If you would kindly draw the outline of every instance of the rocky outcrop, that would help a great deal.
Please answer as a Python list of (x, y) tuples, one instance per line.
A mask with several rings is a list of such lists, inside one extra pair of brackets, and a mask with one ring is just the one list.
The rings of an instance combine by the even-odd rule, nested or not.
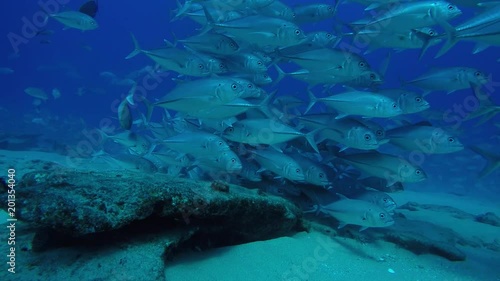
[(283, 235), (293, 230), (301, 229), (301, 211), (294, 205), (285, 199), (267, 195), (237, 186), (216, 182), (201, 182), (169, 177), (161, 174), (150, 175), (115, 171), (103, 172), (87, 172), (59, 169), (55, 170), (42, 170), (25, 174), (16, 190), (18, 209), (17, 218), (28, 223), (40, 230), (35, 238), (35, 248), (42, 249), (51, 243), (47, 237), (67, 238), (67, 240), (117, 231), (144, 221), (169, 228), (189, 227), (191, 232), (195, 229), (192, 236), (206, 236), (213, 240), (218, 236), (220, 244), (234, 244), (270, 238)]

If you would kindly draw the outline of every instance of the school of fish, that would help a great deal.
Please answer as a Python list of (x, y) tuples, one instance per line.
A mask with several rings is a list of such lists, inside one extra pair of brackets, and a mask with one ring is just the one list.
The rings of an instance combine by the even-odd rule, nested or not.
[[(118, 118), (124, 131), (113, 136), (101, 131), (102, 137), (127, 149), (120, 155), (103, 153), (99, 156), (116, 165), (133, 170), (162, 173), (199, 180), (223, 180), (249, 186), (262, 182), (286, 190), (292, 186), (299, 188), (314, 203), (313, 211), (336, 219), (340, 226), (351, 224), (364, 228), (391, 226), (394, 222), (391, 215), (397, 203), (380, 190), (399, 185), (424, 181), (428, 177), (422, 167), (400, 156), (378, 151), (381, 146), (420, 152), (426, 155), (453, 153), (465, 148), (455, 134), (428, 121), (407, 123), (400, 116), (419, 114), (433, 107), (425, 98), (430, 94), (450, 93), (468, 88), (479, 97), (482, 87), (492, 79), (481, 70), (462, 65), (431, 70), (392, 89), (384, 87), (385, 68), (375, 70), (361, 53), (338, 47), (341, 42), (369, 41), (367, 52), (382, 48), (400, 52), (409, 49), (420, 49), (420, 57), (428, 54), (429, 47), (440, 45), (436, 57), (442, 56), (462, 40), (476, 43), (472, 52), (477, 53), (491, 46), (500, 46), (500, 5), (493, 1), (457, 0), (449, 2), (440, 0), (430, 1), (355, 0), (365, 7), (367, 17), (331, 29), (305, 33), (303, 26), (335, 18), (347, 0), (333, 4), (315, 3), (293, 6), (277, 0), (184, 0), (171, 14), (171, 21), (194, 21), (200, 26), (192, 36), (158, 43), (159, 47), (144, 49), (139, 38), (131, 34), (133, 49), (125, 58), (129, 60), (144, 54), (163, 71), (175, 73), (176, 86), (156, 100), (139, 96), (132, 79), (129, 94), (118, 106)], [(73, 28), (89, 30), (99, 27), (94, 18), (76, 11), (47, 16)], [(485, 123), (499, 112), (499, 106), (483, 97), (480, 109), (472, 114), (470, 118), (482, 117)], [(294, 79), (303, 82), (300, 96), (282, 95), (279, 86), (283, 79)], [(499, 157), (477, 147), (470, 148), (491, 161), (480, 176), (486, 176), (498, 168)], [(452, 27), (450, 20), (462, 17), (461, 7), (477, 10), (477, 14)], [(24, 92), (45, 101), (49, 96), (40, 89), (27, 88)], [(386, 127), (386, 120), (401, 120), (398, 126)], [(100, 73), (104, 77), (118, 81), (114, 73)], [(132, 108), (137, 103), (142, 103), (145, 110), (139, 111)], [(152, 117), (160, 111), (162, 116), (160, 121)], [(61, 96), (55, 88), (52, 96)], [(325, 200), (325, 193), (332, 198)]]

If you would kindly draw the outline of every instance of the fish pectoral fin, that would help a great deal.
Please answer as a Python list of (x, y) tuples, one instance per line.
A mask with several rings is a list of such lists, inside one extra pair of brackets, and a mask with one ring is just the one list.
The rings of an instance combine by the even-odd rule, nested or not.
[(347, 224), (343, 222), (340, 222), (338, 228), (339, 229), (344, 228)]
[(336, 117), (335, 115), (335, 119), (341, 119), (347, 117), (345, 116), (349, 116), (347, 114), (343, 113), (339, 113)]
[(364, 226), (360, 228), (359, 231), (360, 232), (361, 232), (367, 229), (369, 227)]
[(275, 38), (277, 37), (276, 34), (275, 34), (271, 32), (265, 32), (261, 31), (263, 32), (253, 32), (248, 34), (254, 34), (264, 36), (268, 38)]
[(277, 145), (274, 144), (269, 146), (271, 147), (277, 151), (279, 152), (283, 152), (281, 148)]
[(261, 173), (267, 170), (263, 167), (262, 167), (255, 172), (257, 173)]
[(398, 182), (400, 182), (393, 176), (391, 177), (386, 178), (387, 182), (386, 187), (389, 187), (393, 185)]
[(342, 152), (348, 149), (350, 147), (343, 145), (340, 144), (338, 145), (340, 148), (339, 152)]

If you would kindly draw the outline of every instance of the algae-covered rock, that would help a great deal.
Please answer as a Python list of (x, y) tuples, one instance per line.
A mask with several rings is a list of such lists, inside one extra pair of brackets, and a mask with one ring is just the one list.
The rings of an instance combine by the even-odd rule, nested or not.
[(487, 212), (487, 213), (476, 216), (476, 221), (487, 224), (500, 227), (500, 218), (495, 214), (491, 212)]
[[(192, 226), (200, 226), (202, 230), (223, 232), (242, 241), (250, 241), (279, 236), (301, 225), (301, 211), (294, 205), (284, 199), (272, 196), (263, 196), (253, 191), (234, 185), (216, 189), (213, 183), (174, 178), (161, 174), (145, 174), (114, 171), (102, 172), (87, 172), (57, 169), (57, 172), (42, 170), (25, 174), (17, 189), (18, 210), (17, 215), (18, 219), (28, 222), (36, 227), (72, 237), (112, 231), (145, 219), (150, 218)], [(215, 186), (221, 187), (219, 182)]]

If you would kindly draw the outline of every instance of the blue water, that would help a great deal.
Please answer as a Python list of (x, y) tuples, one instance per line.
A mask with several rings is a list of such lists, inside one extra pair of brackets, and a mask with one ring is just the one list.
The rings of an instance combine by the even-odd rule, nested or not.
[[(1, 88), (0, 98), (1, 115), (0, 132), (6, 134), (40, 133), (49, 135), (63, 145), (74, 147), (84, 136), (81, 130), (91, 130), (101, 127), (103, 120), (111, 122), (115, 128), (119, 127), (114, 106), (129, 92), (129, 86), (112, 85), (99, 74), (104, 71), (110, 71), (121, 77), (154, 63), (147, 57), (140, 55), (128, 60), (124, 58), (134, 49), (130, 34), (134, 34), (144, 49), (152, 49), (163, 45), (163, 38), (174, 42), (174, 37), (183, 38), (197, 34), (200, 25), (187, 18), (170, 23), (176, 5), (174, 0), (154, 1), (101, 1), (97, 18), (99, 28), (91, 31), (63, 30), (62, 24), (51, 19), (41, 29), (54, 30), (52, 35), (27, 38), (25, 43), (14, 46), (9, 41), (9, 34), (22, 35), (24, 17), (31, 21), (40, 9), (35, 1), (19, 0), (4, 2), (0, 11), (2, 39), (0, 43), (0, 67), (9, 67), (15, 71), (11, 74), (0, 74)], [(378, 49), (364, 56), (374, 70), (378, 70), (389, 52), (392, 56), (385, 78), (384, 88), (399, 87), (402, 80), (410, 80), (434, 68), (463, 66), (476, 68), (491, 75), (493, 81), (499, 81), (499, 47), (494, 46), (473, 56), (472, 51), (474, 44), (469, 42), (460, 42), (441, 58), (433, 58), (442, 44), (430, 47), (422, 59), (418, 58), (419, 50), (407, 50), (399, 52), (387, 49)], [(412, 188), (500, 198), (498, 186), (500, 171), (496, 171), (481, 180), (475, 177), (487, 162), (470, 151), (466, 150), (455, 154), (429, 156), (423, 165), (429, 176), (428, 181), (408, 186)], [(500, 153), (499, 127), (500, 117), (496, 116), (485, 124), (475, 126), (479, 118), (458, 124), (441, 119), (432, 121), (457, 133), (463, 144), (483, 146), (496, 154)], [(339, 22), (347, 23), (362, 17), (362, 5), (353, 2), (339, 6), (338, 18), (301, 26), (305, 31), (322, 30), (333, 32), (332, 26)], [(442, 92), (429, 95), (426, 99), (430, 102), (432, 111), (443, 112), (454, 109), (455, 105), (467, 107), (466, 101), (472, 92), (469, 88), (447, 95)], [(306, 83), (286, 77), (278, 86), (279, 95), (292, 95), (307, 101)], [(154, 90), (146, 92), (148, 99), (154, 100), (162, 97), (177, 84), (171, 80), (177, 74), (171, 73)], [(45, 90), (49, 95), (49, 100), (36, 108), (32, 104), (33, 98), (24, 93), (26, 87), (37, 87)], [(462, 7), (463, 14), (450, 22), (455, 25), (467, 19), (475, 13), (473, 9)], [(500, 86), (496, 85), (490, 97), (496, 105), (500, 104)], [(84, 2), (72, 0), (65, 7), (69, 10), (76, 10)], [(55, 101), (50, 94), (53, 88), (58, 88), (63, 95)], [(408, 116), (410, 121), (428, 120), (425, 114)], [(305, 1), (283, 1), (290, 6), (310, 3)], [(47, 122), (43, 124), (33, 124), (33, 118), (41, 118)], [(288, 64), (284, 68), (285, 72), (299, 68)], [(383, 125), (396, 126), (388, 120), (378, 120)], [(79, 87), (86, 89), (84, 95), (77, 95)], [(154, 113), (155, 121), (159, 121), (160, 114)], [(271, 68), (269, 72), (275, 78), (276, 72)], [(387, 152), (399, 151), (388, 147)], [(51, 41), (47, 44), (40, 41), (44, 39)], [(275, 88), (265, 87), (270, 92)], [(88, 156), (98, 150), (93, 151), (89, 151)], [(315, 89), (319, 93), (321, 87)]]

